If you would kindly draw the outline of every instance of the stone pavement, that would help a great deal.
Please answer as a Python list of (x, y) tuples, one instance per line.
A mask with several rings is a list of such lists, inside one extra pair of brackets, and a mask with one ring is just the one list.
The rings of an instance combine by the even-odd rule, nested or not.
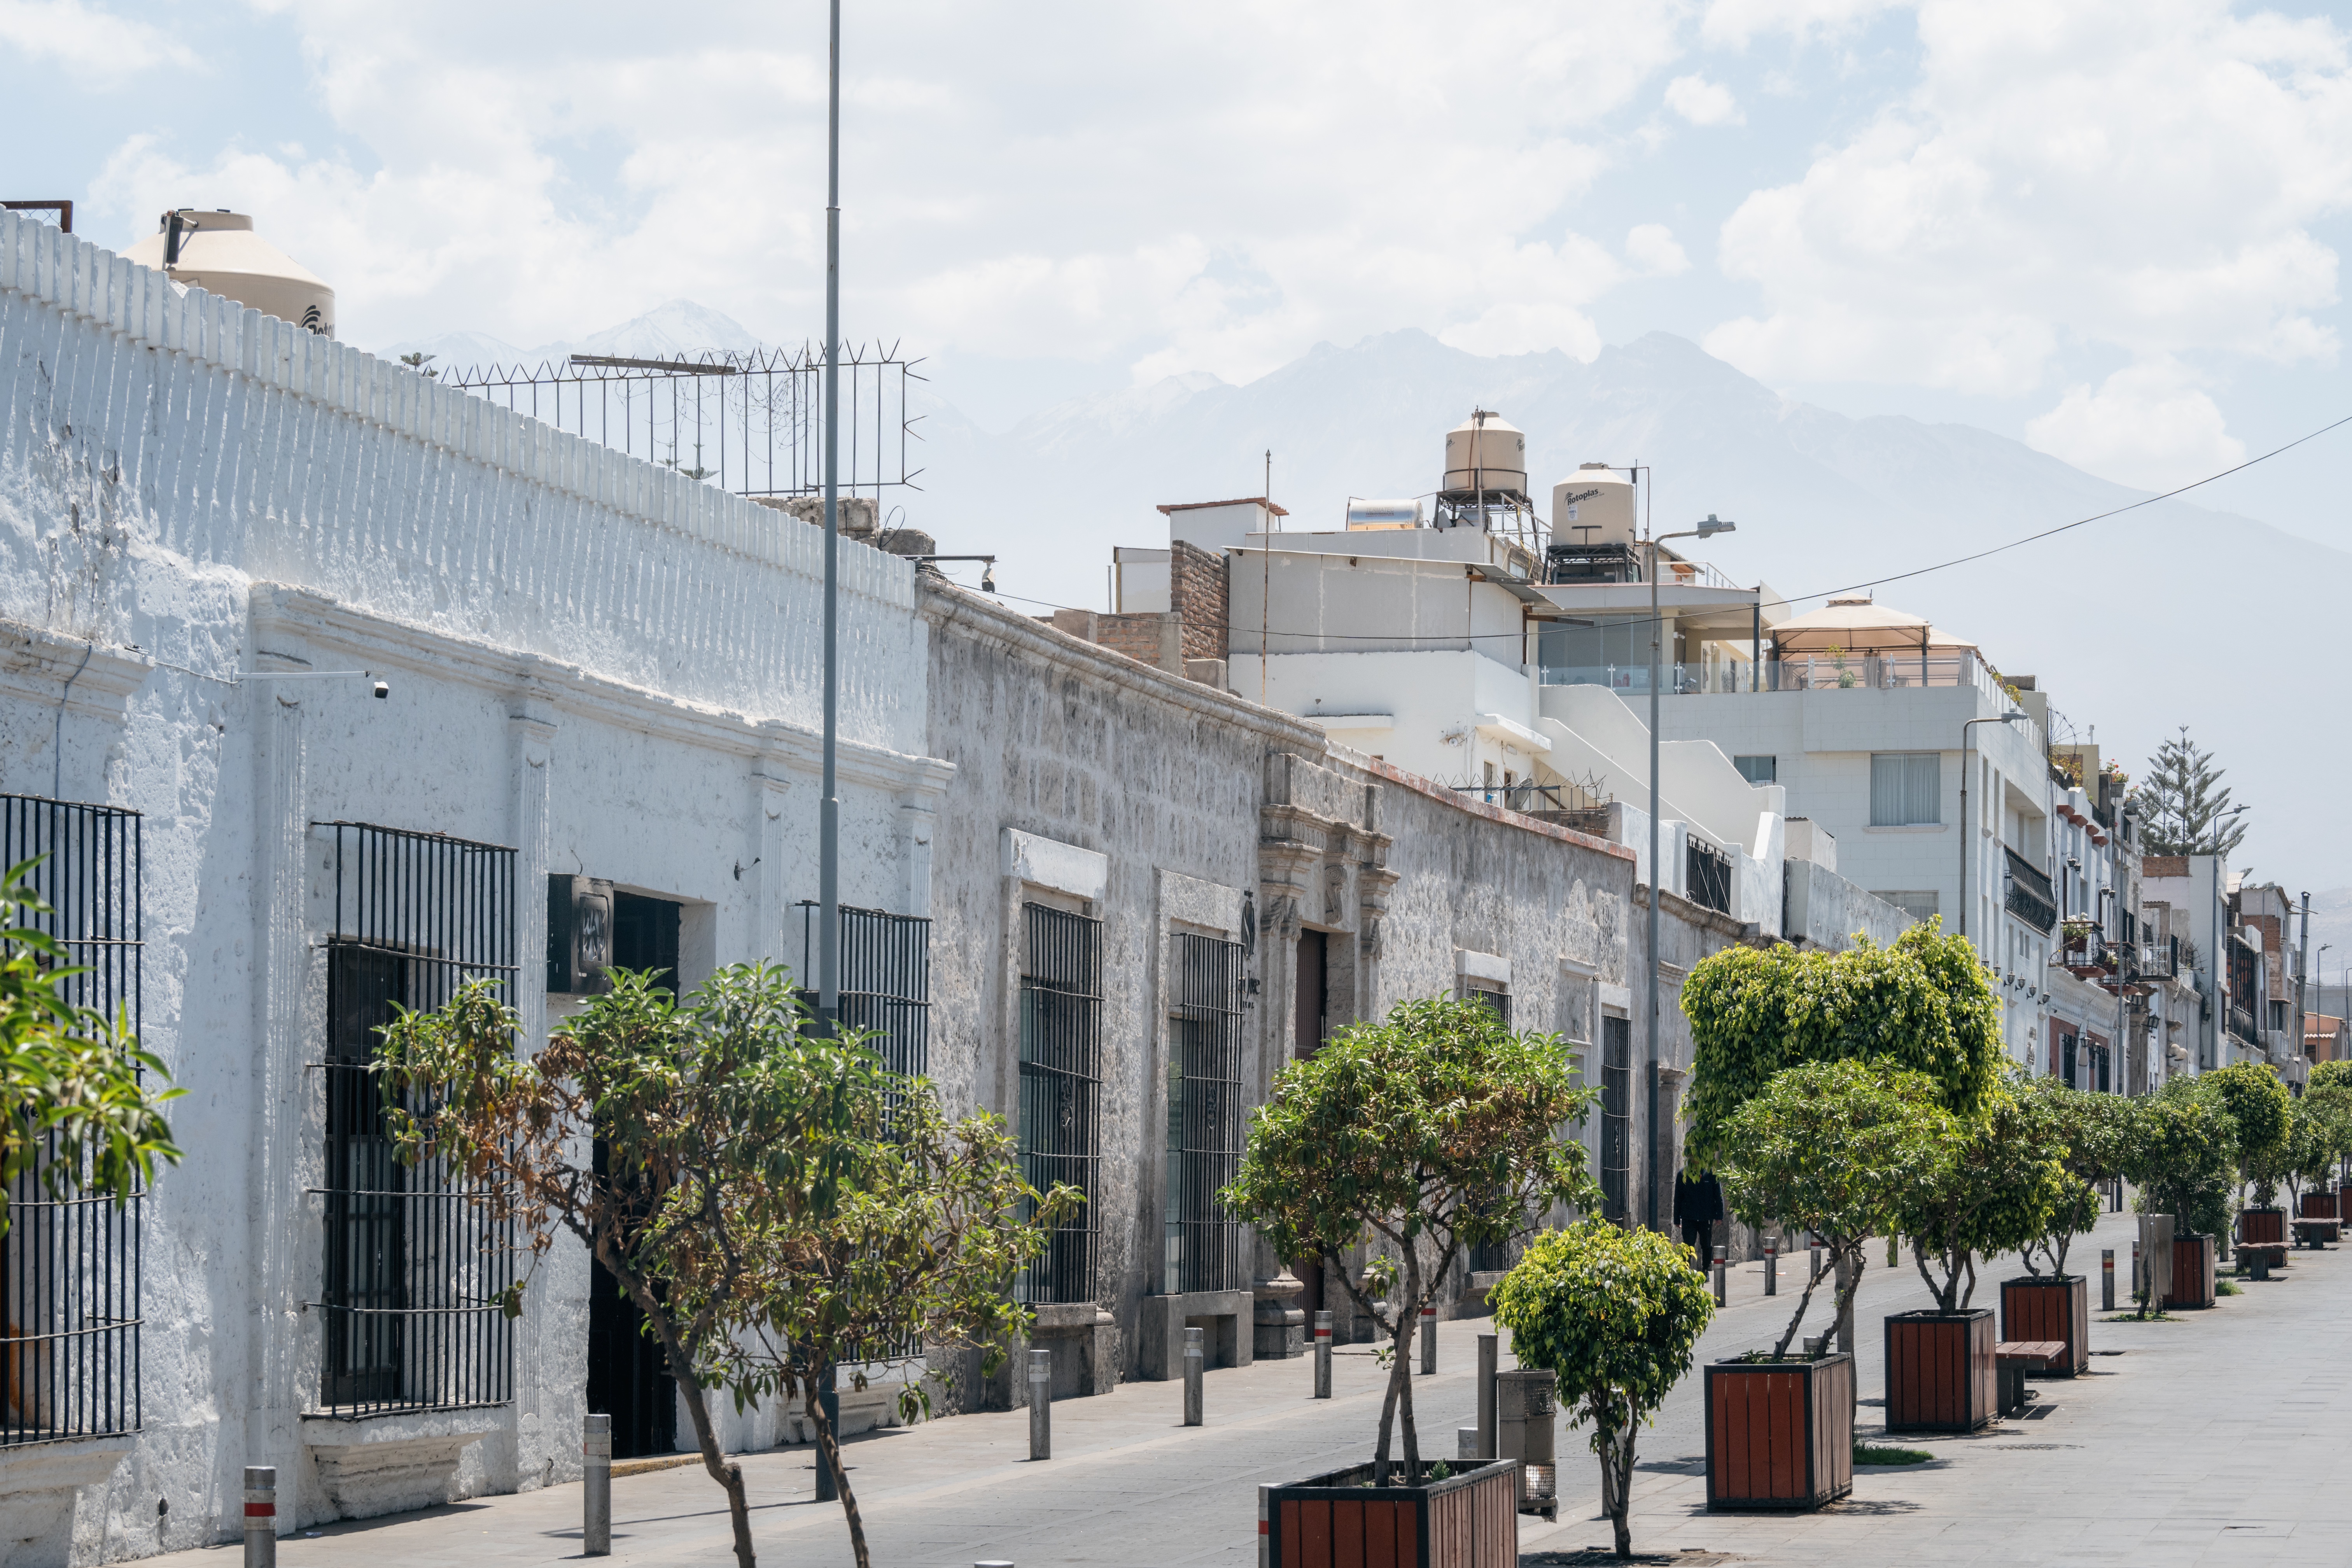
[[(1859, 1471), (1852, 1500), (1816, 1515), (1707, 1515), (1696, 1367), (1643, 1436), (1633, 1525), (1637, 1551), (1721, 1554), (1752, 1564), (2339, 1564), (2352, 1559), (2352, 1501), (2334, 1481), (2352, 1424), (2341, 1405), (2352, 1349), (2344, 1304), (2352, 1250), (2298, 1255), (2282, 1278), (2172, 1322), (2094, 1326), (2091, 1374), (2038, 1383), (2030, 1416), (1967, 1438), (1900, 1438), (1937, 1457), (1927, 1466)], [(1255, 1561), (1255, 1489), (1369, 1456), (1383, 1374), (1365, 1346), (1339, 1355), (1332, 1401), (1311, 1401), (1307, 1361), (1271, 1362), (1208, 1374), (1204, 1428), (1181, 1426), (1181, 1384), (1137, 1384), (1055, 1406), (1055, 1459), (1027, 1462), (1025, 1412), (973, 1415), (855, 1438), (846, 1447), (877, 1566), (953, 1568), (992, 1558), (1020, 1564), (1247, 1564)], [(579, 1561), (580, 1489), (573, 1485), (336, 1526), (280, 1541), (283, 1568), (408, 1568)], [(615, 1568), (732, 1562), (719, 1491), (698, 1467), (620, 1478), (614, 1482)], [(840, 1508), (812, 1500), (813, 1453), (803, 1446), (744, 1458), (761, 1562), (834, 1568), (852, 1562)], [(1468, 1320), (1441, 1326), (1440, 1373), (1413, 1381), (1425, 1448), (1444, 1456), (1473, 1416), (1474, 1336), (1488, 1324)], [(1561, 1428), (1562, 1524), (1522, 1520), (1523, 1553), (1570, 1552), (1610, 1539), (1597, 1516), (1598, 1473), (1580, 1434)], [(1886, 1270), (1881, 1251), (1866, 1277), (1857, 1313), (1864, 1438), (1871, 1439), (1883, 1381), (1879, 1319), (1927, 1302), (1915, 1269)], [(1762, 1299), (1760, 1264), (1734, 1271), (1732, 1299), (1701, 1344), (1702, 1361), (1770, 1343), (1796, 1300)], [(2131, 1216), (2112, 1215), (2071, 1260), (2095, 1280), (2099, 1247), (2113, 1246), (2128, 1269)], [(233, 1545), (158, 1560), (173, 1568), (219, 1568)], [(1999, 1265), (1982, 1270), (1976, 1304), (1997, 1303)], [(1826, 1320), (1826, 1289), (1808, 1321), (1815, 1332)]]

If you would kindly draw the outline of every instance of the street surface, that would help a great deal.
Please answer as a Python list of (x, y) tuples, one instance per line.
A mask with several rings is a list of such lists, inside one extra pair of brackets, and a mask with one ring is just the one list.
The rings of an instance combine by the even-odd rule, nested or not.
[[(2352, 1326), (2345, 1309), (2352, 1250), (2329, 1250), (2176, 1322), (2093, 1325), (2091, 1372), (2077, 1380), (2038, 1380), (2029, 1415), (1968, 1437), (1895, 1438), (1937, 1455), (1929, 1465), (1858, 1471), (1853, 1499), (1817, 1514), (1707, 1515), (1696, 1366), (1643, 1438), (1633, 1525), (1635, 1549), (1764, 1565), (2128, 1564), (2342, 1564), (2352, 1560), (2352, 1500), (2338, 1481), (2351, 1434)], [(964, 1416), (854, 1439), (846, 1447), (877, 1568), (960, 1568), (986, 1559), (1044, 1565), (1248, 1564), (1255, 1562), (1255, 1489), (1370, 1457), (1383, 1374), (1366, 1347), (1346, 1347), (1336, 1362), (1332, 1401), (1312, 1402), (1307, 1359), (1209, 1373), (1204, 1428), (1181, 1426), (1181, 1384), (1139, 1383), (1054, 1407), (1054, 1459), (1028, 1463), (1025, 1412)], [(334, 1526), (279, 1542), (281, 1568), (428, 1568), (579, 1562), (581, 1490), (574, 1485)], [(719, 1490), (697, 1466), (614, 1479), (615, 1568), (730, 1563), (730, 1535)], [(840, 1508), (813, 1501), (813, 1451), (805, 1447), (744, 1457), (761, 1563), (836, 1568), (853, 1562)], [(1475, 1336), (1491, 1323), (1467, 1319), (1440, 1326), (1440, 1373), (1414, 1379), (1424, 1454), (1451, 1456), (1456, 1428), (1474, 1423)], [(1585, 1435), (1560, 1430), (1562, 1522), (1522, 1519), (1521, 1553), (1535, 1561), (1609, 1542)], [(1884, 1315), (1929, 1304), (1916, 1269), (1886, 1270), (1882, 1247), (1865, 1278), (1857, 1313), (1862, 1438), (1878, 1439)], [(1770, 1344), (1796, 1300), (1763, 1298), (1760, 1263), (1734, 1270), (1731, 1299), (1701, 1343), (1701, 1362)], [(2119, 1295), (2126, 1294), (2133, 1219), (2122, 1214), (2077, 1244), (2071, 1264), (2089, 1275), (2095, 1320), (2099, 1247), (2117, 1249)], [(220, 1568), (234, 1545), (150, 1560), (171, 1568)], [(1998, 1305), (1998, 1279), (2021, 1268), (1982, 1268), (1974, 1305)], [(1827, 1325), (1827, 1289), (1817, 1293), (1808, 1331)]]

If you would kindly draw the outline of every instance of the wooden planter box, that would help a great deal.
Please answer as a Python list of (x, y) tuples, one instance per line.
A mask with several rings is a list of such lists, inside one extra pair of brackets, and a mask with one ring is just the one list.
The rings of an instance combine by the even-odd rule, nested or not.
[(2000, 1340), (2013, 1342), (2063, 1342), (2068, 1346), (2064, 1358), (2047, 1366), (2043, 1375), (2073, 1377), (2087, 1369), (2088, 1281), (2084, 1275), (2017, 1277), (2002, 1282)]
[(2238, 1229), (2238, 1240), (2243, 1245), (2288, 1244), (2285, 1213), (2282, 1208), (2249, 1208), (2241, 1213)]
[(1811, 1362), (1715, 1362), (1705, 1368), (1707, 1505), (1712, 1511), (1809, 1510), (1850, 1495), (1853, 1484), (1853, 1358), (1838, 1352)]
[(1448, 1460), (1454, 1468), (1447, 1479), (1413, 1487), (1366, 1487), (1374, 1467), (1367, 1464), (1269, 1489), (1265, 1527), (1270, 1568), (1517, 1568), (1518, 1550), (1517, 1512), (1521, 1467), (1517, 1460), (1474, 1461), (1472, 1469)]
[(1998, 1409), (1994, 1312), (1987, 1307), (1949, 1313), (1925, 1310), (1892, 1315), (1885, 1319), (1885, 1423), (1888, 1432), (1968, 1432), (1989, 1425)]
[(2172, 1280), (2160, 1304), (2161, 1310), (2212, 1308), (2218, 1302), (2216, 1238), (2209, 1235), (2176, 1236), (2172, 1247)]
[(2315, 1192), (2304, 1194), (2299, 1206), (2300, 1217), (2317, 1219), (2341, 1219), (2338, 1194)]

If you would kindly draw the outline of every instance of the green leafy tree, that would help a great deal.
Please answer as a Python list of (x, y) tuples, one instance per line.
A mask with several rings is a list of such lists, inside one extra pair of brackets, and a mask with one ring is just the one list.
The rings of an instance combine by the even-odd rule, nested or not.
[[(1401, 1415), (1406, 1484), (1418, 1484), (1421, 1469), (1409, 1373), (1408, 1335), (1466, 1247), (1504, 1242), (1556, 1204), (1592, 1208), (1600, 1199), (1580, 1144), (1559, 1134), (1586, 1117), (1593, 1095), (1577, 1087), (1566, 1046), (1556, 1035), (1516, 1034), (1485, 1003), (1436, 998), (1402, 1003), (1381, 1021), (1347, 1026), (1313, 1056), (1280, 1069), (1268, 1101), (1254, 1114), (1241, 1169), (1222, 1199), (1283, 1256), (1337, 1258), (1368, 1242), (1381, 1257), (1366, 1280), (1336, 1268), (1331, 1277), (1387, 1336), (1390, 1378), (1380, 1420), (1374, 1481), (1388, 1483), (1392, 1426)], [(1384, 1297), (1402, 1285), (1392, 1312)]]
[(1591, 1423), (1591, 1447), (1601, 1461), (1604, 1510), (1612, 1521), (1618, 1557), (1632, 1556), (1629, 1513), (1638, 1435), (1690, 1366), (1696, 1343), (1712, 1317), (1713, 1304), (1687, 1248), (1654, 1231), (1624, 1228), (1591, 1217), (1533, 1237), (1521, 1259), (1489, 1295), (1496, 1322), (1511, 1330), (1513, 1352), (1522, 1365), (1552, 1371), (1573, 1427)]
[(30, 880), (40, 857), (13, 866), (0, 886), (0, 1237), (11, 1221), (8, 1195), (30, 1185), (61, 1201), (78, 1191), (110, 1193), (118, 1207), (154, 1177), (159, 1166), (182, 1158), (161, 1107), (181, 1096), (160, 1058), (140, 1047), (124, 1011), (111, 1017), (68, 1000), (68, 984), (89, 969), (73, 965), (70, 952), (33, 922), (54, 912)]
[(2242, 816), (2230, 817), (2231, 792), (2220, 784), (2226, 771), (2215, 765), (2213, 757), (2192, 740), (2185, 724), (2174, 740), (2164, 742), (2147, 767), (2144, 782), (2128, 798), (2140, 822), (2145, 853), (2169, 856), (2201, 854), (2227, 856), (2240, 846), (2250, 827)]
[(2288, 1152), (2284, 1167), (2294, 1210), (2299, 1213), (2305, 1187), (2325, 1188), (2352, 1148), (2352, 1085), (2335, 1079), (2311, 1084), (2291, 1108)]
[(2064, 1194), (2069, 1178), (2060, 1160), (2064, 1152), (2051, 1118), (2040, 1105), (2006, 1089), (1995, 1096), (1985, 1115), (1962, 1122), (1960, 1138), (1947, 1145), (1929, 1180), (1903, 1194), (1896, 1218), (1902, 1234), (1909, 1239), (1916, 1266), (1944, 1312), (1965, 1310), (1973, 1299), (1977, 1258), (2024, 1247), (2043, 1237), (2053, 1205)]
[(2240, 1184), (2254, 1186), (2255, 1207), (2273, 1204), (2287, 1158), (2292, 1097), (2273, 1068), (2265, 1063), (2239, 1062), (2190, 1079), (2199, 1092), (2211, 1098), (2229, 1118), (2233, 1131), (2233, 1154)]
[[(852, 1070), (842, 1059), (857, 1047), (814, 1035), (788, 973), (769, 965), (722, 968), (683, 1001), (646, 974), (611, 970), (612, 987), (560, 1026), (532, 1059), (516, 1058), (519, 1021), (488, 981), (471, 982), (434, 1012), (402, 1011), (383, 1031), (377, 1060), (391, 1132), (404, 1162), (446, 1158), (495, 1219), (518, 1221), (534, 1258), (567, 1232), (593, 1253), (643, 1315), (682, 1394), (705, 1467), (728, 1497), (738, 1568), (753, 1568), (754, 1555), (741, 1468), (721, 1456), (704, 1392), (726, 1385), (728, 1341), (756, 1308), (762, 1268), (755, 1202), (764, 1184), (792, 1177), (840, 1179), (853, 1163), (847, 1150), (826, 1144), (813, 1167), (803, 1159), (812, 1129)], [(516, 1285), (507, 1308), (519, 1314), (523, 1284)], [(607, 1157), (600, 1171), (593, 1151), (601, 1140)]]
[[(2138, 1190), (2137, 1206), (2142, 1213), (2174, 1215), (2178, 1236), (2218, 1235), (2227, 1228), (2236, 1135), (2229, 1116), (2215, 1099), (2196, 1092), (2192, 1079), (2173, 1079), (2155, 1096), (2130, 1103), (2137, 1125), (2128, 1145), (2126, 1175)], [(2144, 1294), (2140, 1310), (2144, 1317), (2157, 1305), (2161, 1289)]]
[[(1889, 1225), (1906, 1197), (1931, 1182), (1960, 1130), (1931, 1079), (1880, 1063), (1846, 1060), (1807, 1064), (1785, 1070), (1732, 1113), (1727, 1128), (1722, 1182), (1733, 1213), (1759, 1227), (1777, 1221), (1820, 1237), (1832, 1268), (1823, 1272), (1839, 1281), (1833, 1300), (1839, 1343), (1851, 1343), (1853, 1302), (1865, 1267), (1864, 1242)], [(1804, 1321), (1818, 1282), (1810, 1278), (1794, 1313), (1772, 1353), (1783, 1359)]]
[(2352, 1086), (2352, 1060), (2322, 1062), (2312, 1068), (2306, 1084), (2306, 1093), (2332, 1085)]
[(2003, 1055), (1997, 1002), (1970, 944), (1931, 921), (1910, 928), (1891, 946), (1881, 948), (1863, 940), (1845, 952), (1729, 947), (1700, 962), (1685, 984), (1681, 1004), (1693, 1026), (1694, 1064), (1686, 1107), (1685, 1160), (1696, 1169), (1719, 1168), (1729, 1115), (1784, 1069), (1805, 1063), (1847, 1059), (1880, 1060), (1926, 1075), (1937, 1085), (1948, 1110), (1964, 1117), (1978, 1115), (1999, 1083)]
[(2053, 1199), (2044, 1232), (2021, 1250), (2029, 1273), (2040, 1273), (2033, 1256), (2038, 1247), (2056, 1277), (2064, 1278), (2072, 1239), (2095, 1226), (2102, 1207), (2098, 1188), (2126, 1173), (2139, 1124), (2132, 1100), (2125, 1097), (2076, 1090), (2057, 1078), (2044, 1076), (2023, 1079), (2015, 1088), (2029, 1108), (2047, 1118), (2057, 1142), (2063, 1146), (2063, 1176)]
[[(930, 1081), (890, 1075), (870, 1049), (813, 1053), (800, 1135), (787, 1142), (764, 1179), (748, 1188), (744, 1232), (752, 1266), (737, 1293), (752, 1304), (747, 1331), (713, 1345), (714, 1379), (732, 1391), (739, 1405), (771, 1395), (801, 1399), (815, 1430), (822, 1462), (833, 1471), (859, 1568), (871, 1563), (862, 1517), (822, 1394), (839, 1367), (856, 1367), (856, 1387), (865, 1388), (871, 1367), (898, 1377), (898, 1408), (910, 1424), (932, 1410), (929, 1383), (910, 1376), (910, 1347), (935, 1364), (944, 1351), (979, 1348), (985, 1376), (1002, 1362), (1005, 1342), (1027, 1334), (1034, 1315), (1009, 1299), (1014, 1274), (1044, 1251), (1054, 1228), (1083, 1201), (1079, 1189), (1063, 1184), (1042, 1195), (1022, 1177), (1015, 1142), (1000, 1119), (983, 1113), (950, 1121)], [(686, 1291), (673, 1290), (673, 1308), (685, 1304)]]

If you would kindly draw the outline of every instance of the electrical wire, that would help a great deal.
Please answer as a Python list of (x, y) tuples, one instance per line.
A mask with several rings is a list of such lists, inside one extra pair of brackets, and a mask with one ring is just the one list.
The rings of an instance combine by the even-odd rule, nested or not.
[[(1900, 573), (1806, 594), (1782, 596), (1780, 603), (1794, 605), (1904, 581), (1979, 561), (2178, 497), (2263, 464), (2293, 449), (2352, 423), (2352, 416), (2346, 416), (2243, 462), (2161, 493), (2032, 533), (1981, 551)], [(1518, 640), (1527, 634), (1523, 629), (1506, 632), (1446, 634), (1423, 637), (1394, 634), (1345, 634), (1317, 631), (1286, 631), (1266, 633), (1266, 641), (1277, 637), (1320, 641), (1369, 641), (1394, 644), (1423, 642), (1448, 645), (1482, 640)], [(1648, 626), (1654, 617), (1609, 617), (1611, 628)], [(1059, 609), (1075, 607), (1001, 592), (997, 596)]]

